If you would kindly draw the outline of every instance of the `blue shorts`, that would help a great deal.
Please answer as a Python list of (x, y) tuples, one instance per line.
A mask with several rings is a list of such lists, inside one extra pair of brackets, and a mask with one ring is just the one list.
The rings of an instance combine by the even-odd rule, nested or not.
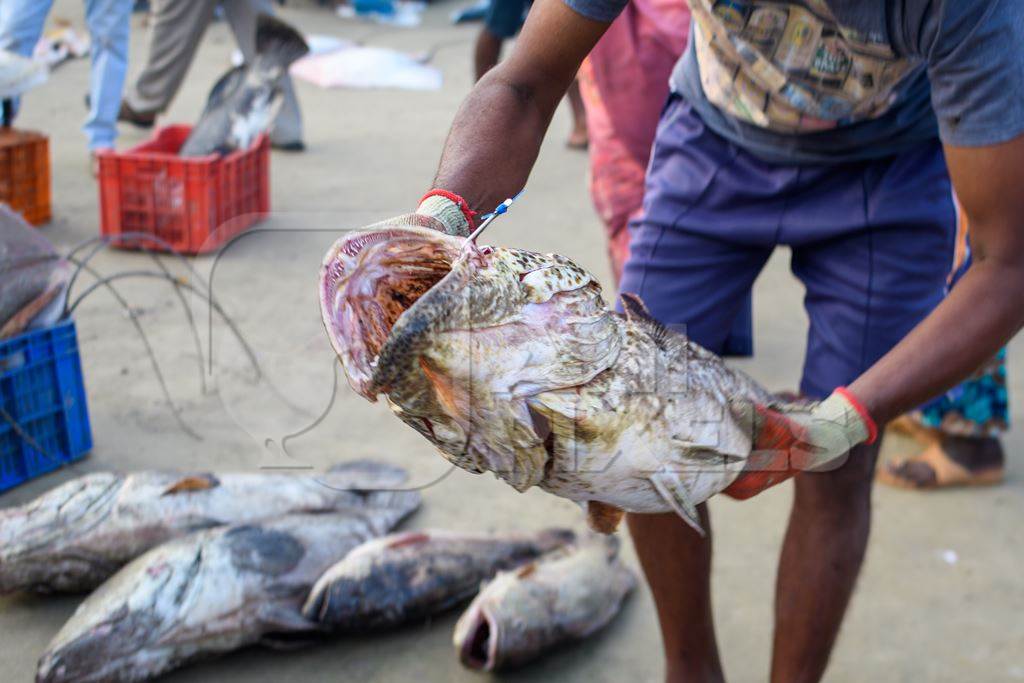
[(526, 13), (530, 5), (531, 0), (491, 0), (484, 22), (487, 30), (492, 34), (498, 37), (508, 39), (514, 37), (520, 30), (525, 20)]
[(661, 117), (647, 175), (643, 217), (631, 226), (631, 246), (620, 289), (640, 295), (656, 317), (673, 326), (684, 326), (691, 339), (717, 353), (727, 352), (754, 281), (778, 244), (792, 248), (791, 269), (806, 287), (805, 308), (810, 322), (801, 391), (811, 397), (826, 397), (835, 387), (849, 384), (904, 337), (941, 301), (952, 262), (956, 222), (951, 186), (939, 141), (884, 159), (835, 165), (778, 165), (761, 160), (707, 129), (686, 101), (673, 94)]

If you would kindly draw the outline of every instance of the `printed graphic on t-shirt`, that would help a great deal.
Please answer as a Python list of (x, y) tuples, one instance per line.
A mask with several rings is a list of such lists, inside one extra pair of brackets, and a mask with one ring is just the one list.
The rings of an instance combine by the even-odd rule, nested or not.
[(757, 126), (788, 133), (823, 130), (882, 115), (893, 105), (895, 87), (913, 65), (909, 60), (897, 58), (884, 36), (864, 34), (838, 23), (825, 0), (690, 0), (695, 25), (693, 37), (702, 85), (708, 100), (726, 113)]

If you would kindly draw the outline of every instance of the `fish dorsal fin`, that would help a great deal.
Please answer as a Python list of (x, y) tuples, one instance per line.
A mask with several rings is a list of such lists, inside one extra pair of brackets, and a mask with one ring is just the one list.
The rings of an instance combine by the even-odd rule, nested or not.
[(207, 490), (215, 488), (220, 485), (220, 481), (212, 474), (208, 473), (200, 473), (202, 474), (189, 475), (185, 476), (178, 480), (166, 489), (161, 495), (165, 496), (188, 492), (193, 492)]
[(679, 473), (663, 471), (654, 473), (650, 477), (650, 481), (666, 503), (690, 526), (703, 537), (707, 536), (700, 523), (699, 516), (693, 497)]
[(648, 330), (652, 338), (659, 348), (666, 348), (673, 339), (674, 333), (652, 315), (640, 297), (635, 294), (623, 292), (620, 297), (627, 319), (643, 326)]

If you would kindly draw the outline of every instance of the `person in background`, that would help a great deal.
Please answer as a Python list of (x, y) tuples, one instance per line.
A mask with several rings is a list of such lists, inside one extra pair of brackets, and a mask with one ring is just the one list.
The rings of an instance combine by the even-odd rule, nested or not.
[[(526, 13), (530, 5), (530, 0), (492, 0), (488, 8), (483, 27), (478, 35), (474, 52), (475, 77), (478, 82), (488, 71), (498, 64), (505, 40), (515, 37), (523, 25)], [(574, 81), (565, 94), (571, 108), (573, 121), (572, 129), (566, 144), (571, 149), (586, 149), (588, 142), (587, 122), (578, 82)]]
[[(86, 23), (91, 42), (91, 67), (88, 115), (83, 127), (90, 152), (90, 167), (95, 175), (96, 163), (95, 152), (114, 148), (117, 136), (116, 120), (127, 68), (128, 44), (133, 0), (85, 0)], [(30, 57), (43, 32), (45, 23), (52, 5), (52, 0), (3, 0), (0, 4), (0, 48)]]
[[(890, 429), (910, 436), (923, 446), (923, 451), (910, 457), (893, 459), (879, 470), (877, 480), (887, 485), (914, 490), (932, 490), (957, 486), (993, 485), (1003, 481), (1005, 472), (1005, 456), (1000, 437), (1010, 428), (1004, 348), (974, 373), (969, 379), (917, 410), (907, 414), (890, 424)], [(959, 209), (955, 265), (950, 277), (950, 287), (954, 286), (970, 266), (971, 255), (965, 214)]]
[[(126, 95), (120, 109), (119, 119), (145, 129), (153, 126), (157, 115), (165, 111), (177, 93), (193, 60), (201, 38), (212, 20), (217, 2), (213, 0), (153, 0), (151, 4), (150, 39), (146, 63)], [(260, 13), (274, 14), (269, 0), (221, 0), (220, 4), (245, 60), (250, 62), (255, 56), (256, 19)], [(291, 79), (287, 75), (282, 81), (284, 100), (270, 132), (270, 142), (275, 148), (293, 151), (304, 149), (301, 115)]]
[(669, 94), (669, 80), (673, 67), (685, 50), (689, 36), (690, 13), (685, 0), (633, 0), (613, 22), (583, 63), (578, 75), (579, 88), (585, 108), (590, 160), (590, 192), (595, 209), (604, 224), (613, 276), (618, 284), (628, 252), (629, 235), (628, 224), (642, 212), (645, 174), (661, 111)]

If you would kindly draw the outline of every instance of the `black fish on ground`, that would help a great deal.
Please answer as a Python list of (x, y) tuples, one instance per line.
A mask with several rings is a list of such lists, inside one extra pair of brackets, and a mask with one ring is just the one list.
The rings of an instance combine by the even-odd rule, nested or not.
[(51, 324), (59, 318), (71, 273), (70, 265), (41, 233), (5, 204), (0, 204), (0, 340), (16, 335), (30, 328)]
[(436, 530), (398, 533), (370, 541), (356, 549), (327, 571), (316, 583), (303, 609), (304, 616), (340, 631), (355, 632), (393, 627), (412, 621), (425, 619), (471, 599), (483, 583), (500, 571), (512, 569), (575, 540), (575, 534), (569, 529), (549, 529), (536, 533), (475, 534)]
[(283, 102), (282, 80), (291, 64), (309, 51), (308, 45), (299, 32), (284, 22), (262, 13), (257, 19), (256, 40), (256, 55), (252, 62), (233, 68), (221, 77), (210, 92), (204, 111), (180, 150), (178, 155), (189, 157), (229, 152), (248, 148), (259, 134), (268, 131)]

